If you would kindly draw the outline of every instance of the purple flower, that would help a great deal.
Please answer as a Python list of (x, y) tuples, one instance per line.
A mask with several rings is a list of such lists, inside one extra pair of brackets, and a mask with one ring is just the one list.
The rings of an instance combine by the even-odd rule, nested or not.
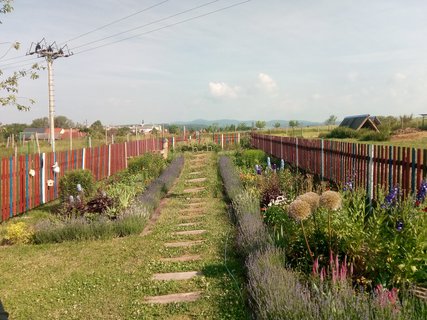
[(402, 220), (400, 220), (396, 222), (396, 230), (399, 231), (399, 232), (403, 230), (404, 224)]
[(427, 181), (423, 180), (425, 181), (422, 181), (418, 190), (416, 197), (416, 205), (418, 206), (422, 203), (423, 203), (426, 197), (427, 193)]
[(392, 207), (396, 205), (398, 201), (399, 192), (399, 188), (396, 186), (393, 188), (392, 188), (388, 195), (385, 198), (385, 203), (381, 206), (384, 208), (388, 208)]
[(354, 190), (354, 186), (353, 181), (349, 180), (349, 182), (348, 180), (343, 188), (343, 191), (348, 191), (352, 192)]

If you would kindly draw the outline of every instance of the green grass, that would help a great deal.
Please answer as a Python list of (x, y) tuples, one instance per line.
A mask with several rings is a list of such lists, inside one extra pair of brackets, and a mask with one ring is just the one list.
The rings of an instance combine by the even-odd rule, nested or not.
[[(0, 268), (2, 272), (0, 284), (0, 297), (6, 310), (10, 313), (12, 319), (247, 319), (246, 307), (240, 295), (243, 290), (243, 269), (234, 249), (234, 228), (228, 219), (226, 206), (222, 198), (221, 186), (217, 174), (214, 155), (211, 155), (209, 162), (203, 169), (209, 182), (205, 184), (208, 190), (193, 196), (206, 198), (206, 214), (200, 221), (208, 233), (200, 236), (173, 236), (169, 232), (178, 230), (175, 225), (179, 222), (179, 208), (183, 208), (189, 196), (180, 193), (190, 185), (184, 181), (189, 177), (189, 161), (187, 161), (180, 179), (170, 195), (159, 219), (151, 233), (144, 237), (137, 235), (107, 240), (68, 242), (59, 244), (31, 245), (19, 245), (7, 247), (0, 247)], [(195, 303), (154, 306), (143, 304), (144, 296), (183, 292), (187, 291), (202, 291), (202, 298)], [(149, 279), (153, 273), (178, 271), (201, 270), (205, 274), (190, 281), (157, 283)], [(163, 242), (180, 239), (193, 239), (201, 237), (206, 240), (202, 245), (190, 248), (165, 248)], [(201, 254), (203, 260), (176, 264), (160, 262), (159, 258), (176, 256), (184, 253), (189, 254)], [(224, 259), (225, 248), (227, 252), (227, 264)], [(232, 272), (233, 277), (228, 273), (227, 268)]]

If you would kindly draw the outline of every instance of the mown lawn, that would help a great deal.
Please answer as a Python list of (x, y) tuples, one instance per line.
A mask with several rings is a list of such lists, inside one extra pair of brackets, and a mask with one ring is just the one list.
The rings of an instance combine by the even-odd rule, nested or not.
[[(202, 238), (206, 241), (199, 246), (188, 248), (164, 248), (164, 242), (182, 239), (182, 236), (171, 235), (171, 231), (178, 231), (179, 209), (184, 208), (194, 195), (185, 195), (181, 192), (190, 186), (184, 181), (189, 178), (190, 162), (186, 161), (185, 167), (180, 179), (168, 198), (153, 232), (145, 236), (138, 235), (102, 241), (69, 242), (60, 244), (34, 245), (27, 245), (0, 247), (0, 298), (11, 319), (244, 319), (248, 318), (242, 297), (243, 269), (234, 249), (234, 228), (229, 221), (216, 168), (216, 158), (211, 154), (208, 158), (208, 162), (202, 169), (208, 179), (207, 189), (196, 195), (206, 200), (205, 210), (207, 214), (198, 221), (208, 233), (198, 236), (185, 236), (185, 240)], [(144, 296), (183, 292), (202, 291), (202, 298), (196, 302), (184, 304), (150, 305), (144, 303)], [(198, 270), (204, 274), (192, 280), (182, 281), (155, 282), (150, 279), (153, 273), (162, 272)], [(160, 262), (160, 257), (171, 257), (180, 255), (187, 254), (202, 254), (202, 259), (198, 261), (177, 263)], [(228, 259), (225, 264), (225, 251)]]

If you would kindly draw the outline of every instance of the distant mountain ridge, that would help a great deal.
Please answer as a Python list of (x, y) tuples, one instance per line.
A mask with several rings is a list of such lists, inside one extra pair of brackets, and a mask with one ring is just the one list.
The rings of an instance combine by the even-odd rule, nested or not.
[[(247, 125), (247, 126), (251, 126), (256, 123), (257, 120), (244, 120), (226, 119), (212, 120), (200, 119), (196, 119), (191, 121), (177, 121), (169, 123), (182, 126), (184, 125), (194, 127), (208, 127), (214, 124), (218, 125), (219, 127), (223, 127), (233, 125), (233, 124), (237, 126), (238, 124), (243, 123)], [(289, 127), (289, 120), (270, 120), (266, 122), (266, 128), (273, 128), (275, 123), (280, 123), (280, 127)], [(303, 120), (297, 120), (301, 126), (314, 126), (322, 124), (321, 122), (315, 122)]]

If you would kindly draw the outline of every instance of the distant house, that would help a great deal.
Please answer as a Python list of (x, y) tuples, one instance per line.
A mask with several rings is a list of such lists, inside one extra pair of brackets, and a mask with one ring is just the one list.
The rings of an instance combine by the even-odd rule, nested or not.
[(161, 127), (160, 125), (148, 124), (143, 124), (141, 129), (142, 133), (147, 134), (147, 133), (151, 133), (153, 130), (154, 129), (158, 130), (156, 131), (161, 131)]
[(366, 129), (372, 130), (374, 131), (379, 132), (379, 130), (377, 126), (381, 123), (378, 119), (378, 118), (374, 116), (370, 116), (369, 114), (365, 114), (363, 115), (358, 115), (345, 117), (339, 126), (342, 127), (348, 127), (355, 130)]
[[(25, 128), (23, 132), (22, 133), (24, 140), (29, 140), (33, 138), (37, 135), (38, 140), (48, 140), (50, 136), (50, 129), (48, 128)], [(65, 131), (64, 129), (60, 128), (54, 128), (55, 141), (56, 140), (60, 140)]]

